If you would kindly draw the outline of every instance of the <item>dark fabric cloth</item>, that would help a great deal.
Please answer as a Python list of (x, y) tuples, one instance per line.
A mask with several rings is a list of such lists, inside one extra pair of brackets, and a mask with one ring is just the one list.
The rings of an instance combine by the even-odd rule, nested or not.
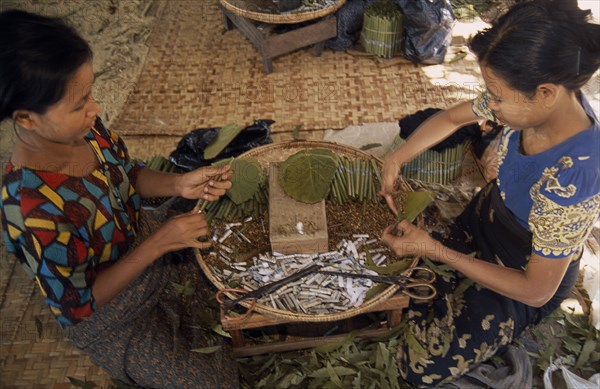
[(531, 388), (533, 379), (533, 367), (527, 350), (523, 347), (517, 347), (509, 344), (507, 351), (502, 356), (503, 364), (499, 366), (491, 363), (482, 363), (461, 377), (454, 381), (439, 388), (440, 389), (484, 389)]
[[(446, 383), (464, 374), (496, 354), (505, 351), (510, 342), (529, 325), (536, 323), (559, 306), (574, 284), (578, 275), (579, 261), (572, 261), (554, 297), (541, 308), (535, 308), (506, 297), (481, 286), (464, 277), (461, 273), (449, 269), (435, 281), (439, 296), (429, 303), (411, 301), (407, 314), (407, 339), (399, 355), (400, 370), (406, 380), (418, 386)], [(504, 205), (495, 180), (480, 191), (458, 218), (449, 235), (444, 241), (445, 245), (466, 254), (473, 254), (479, 259), (517, 269), (525, 269), (531, 250), (531, 234), (518, 224), (514, 217)]]
[[(475, 124), (470, 124), (472, 125), (463, 126), (443, 141), (432, 147), (431, 149), (438, 152), (441, 152), (449, 148), (452, 148), (467, 141), (475, 142), (481, 138), (481, 131), (479, 125)], [(400, 132), (399, 136), (403, 139), (406, 139), (427, 119), (442, 110), (438, 108), (426, 108), (428, 109), (418, 111), (399, 120)]]
[(331, 39), (326, 42), (326, 46), (332, 50), (341, 51), (345, 51), (358, 41), (363, 25), (364, 12), (368, 5), (374, 2), (374, 0), (349, 0), (336, 12), (337, 28), (337, 34), (336, 38)]
[(204, 354), (190, 351), (194, 348), (202, 347), (207, 345), (196, 344), (193, 337), (184, 335), (194, 323), (186, 323), (180, 307), (165, 298), (165, 289), (172, 280), (184, 277), (192, 271), (199, 271), (191, 262), (175, 264), (164, 258), (151, 265), (124, 290), (112, 300), (76, 326), (65, 328), (66, 335), (75, 345), (89, 356), (93, 363), (102, 368), (112, 377), (128, 384), (134, 384), (149, 388), (171, 388), (175, 389), (196, 388), (235, 388), (239, 386), (236, 365), (227, 346), (223, 344), (222, 349), (212, 354)]

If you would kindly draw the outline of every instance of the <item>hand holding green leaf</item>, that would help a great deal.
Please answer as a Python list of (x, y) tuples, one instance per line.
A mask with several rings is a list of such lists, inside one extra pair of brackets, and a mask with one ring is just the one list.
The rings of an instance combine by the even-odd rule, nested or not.
[(264, 173), (261, 164), (257, 159), (248, 157), (242, 158), (228, 159), (217, 162), (212, 166), (219, 166), (228, 165), (234, 173), (231, 179), (231, 184), (226, 193), (233, 202), (238, 205), (252, 198), (258, 190), (260, 185), (264, 180)]
[(412, 223), (416, 219), (418, 215), (426, 209), (433, 200), (434, 196), (431, 192), (423, 190), (419, 190), (421, 191), (409, 192), (407, 195), (401, 210), (397, 216), (397, 221), (406, 220)]

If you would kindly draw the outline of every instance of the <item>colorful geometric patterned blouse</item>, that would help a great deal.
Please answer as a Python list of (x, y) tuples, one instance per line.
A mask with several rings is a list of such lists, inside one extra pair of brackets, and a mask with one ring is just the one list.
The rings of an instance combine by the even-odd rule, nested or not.
[[(511, 210), (520, 224), (533, 233), (533, 252), (543, 257), (556, 258), (565, 258), (581, 249), (600, 213), (600, 128), (598, 120), (586, 99), (582, 94), (580, 102), (593, 123), (591, 127), (573, 136), (545, 151), (534, 155), (525, 155), (520, 151), (521, 131), (505, 127), (501, 136), (498, 151), (498, 184), (506, 206)], [(473, 111), (477, 116), (491, 120), (498, 121), (489, 107), (489, 96), (485, 92), (473, 101)]]
[(37, 282), (48, 305), (62, 326), (74, 325), (93, 313), (96, 308), (92, 290), (92, 286), (99, 271), (116, 261), (126, 252), (136, 236), (141, 199), (134, 189), (140, 166), (131, 162), (125, 144), (116, 134), (106, 129), (98, 117), (95, 125), (85, 137), (100, 161), (100, 167), (84, 177), (72, 176), (53, 172), (14, 166), (9, 163), (2, 184), (1, 196), (3, 236), (9, 251), (15, 254), (25, 269)]

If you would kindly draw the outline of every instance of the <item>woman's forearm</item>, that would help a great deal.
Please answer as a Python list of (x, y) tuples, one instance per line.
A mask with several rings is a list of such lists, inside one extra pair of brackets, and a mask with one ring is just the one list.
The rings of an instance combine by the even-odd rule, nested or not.
[(98, 273), (95, 280), (92, 289), (92, 293), (98, 309), (111, 300), (117, 295), (139, 275), (155, 260), (161, 255), (152, 245), (143, 243), (127, 255), (121, 258), (111, 266)]
[(484, 261), (448, 248), (439, 242), (437, 242), (424, 254), (430, 258), (448, 265), (452, 267), (484, 287), (525, 304), (536, 307), (542, 306), (554, 295), (567, 268), (570, 258), (553, 260), (549, 259), (531, 259), (526, 270), (515, 269)]
[(161, 172), (148, 168), (142, 168), (138, 175), (136, 185), (136, 190), (140, 196), (144, 198), (157, 197), (164, 197), (179, 196), (181, 192), (181, 175), (179, 174)]

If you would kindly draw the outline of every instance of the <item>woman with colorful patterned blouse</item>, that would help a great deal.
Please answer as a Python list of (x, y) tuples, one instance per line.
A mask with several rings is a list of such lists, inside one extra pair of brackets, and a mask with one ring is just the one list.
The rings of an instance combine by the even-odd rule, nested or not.
[(433, 237), (405, 220), (384, 230), (383, 239), (397, 255), (421, 255), (450, 266), (454, 271), (438, 280), (438, 297), (430, 304), (412, 302), (408, 309), (406, 334), (421, 345), (406, 341), (400, 350), (399, 363), (405, 379), (416, 385), (439, 384), (460, 376), (503, 349), (530, 324), (535, 324), (559, 306), (576, 281), (583, 245), (600, 213), (600, 127), (597, 118), (580, 90), (598, 69), (600, 62), (600, 26), (588, 22), (590, 12), (580, 10), (575, 0), (537, 0), (517, 5), (494, 23), (492, 27), (477, 34), (470, 42), (471, 49), (477, 55), (486, 89), (479, 97), (439, 113), (424, 123), (405, 144), (385, 159), (381, 193), (394, 211), (393, 195), (395, 182), (402, 165), (464, 125), (487, 118), (505, 125), (498, 151), (499, 162), (497, 178), (479, 192), (458, 219), (447, 237)]
[(135, 242), (139, 231), (140, 199), (145, 197), (176, 196), (192, 199), (217, 200), (231, 185), (229, 168), (204, 168), (181, 175), (156, 172), (132, 161), (122, 140), (113, 132), (105, 128), (98, 116), (100, 107), (91, 95), (94, 79), (91, 48), (76, 32), (61, 21), (20, 11), (0, 12), (0, 120), (13, 120), (17, 137), (2, 183), (1, 196), (3, 234), (8, 250), (14, 253), (25, 269), (38, 284), (45, 300), (70, 339), (113, 377), (127, 383), (151, 387), (186, 388), (234, 388), (239, 386), (235, 364), (227, 352), (222, 350), (210, 355), (192, 352), (190, 342), (172, 331), (178, 326), (170, 321), (169, 308), (161, 295), (175, 267), (162, 257), (171, 252), (186, 248), (204, 248), (210, 245), (197, 239), (209, 233), (204, 213), (195, 210), (172, 218), (142, 242)]

